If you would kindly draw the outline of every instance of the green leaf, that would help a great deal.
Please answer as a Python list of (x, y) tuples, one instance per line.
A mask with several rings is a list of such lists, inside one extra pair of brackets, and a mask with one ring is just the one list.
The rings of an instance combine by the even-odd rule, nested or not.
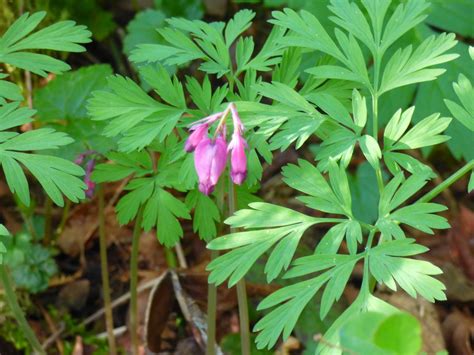
[(422, 346), (421, 327), (419, 321), (413, 316), (407, 313), (397, 312), (388, 316), (380, 313), (372, 312), (364, 312), (350, 319), (340, 330), (341, 340), (341, 347), (360, 353), (395, 354), (401, 355), (406, 354), (418, 354)]
[[(439, 112), (446, 117), (451, 115), (444, 103), (444, 99), (457, 100), (455, 93), (452, 89), (452, 83), (458, 79), (459, 73), (464, 73), (472, 83), (474, 80), (474, 76), (472, 72), (472, 61), (468, 53), (468, 46), (460, 41), (456, 48), (456, 52), (461, 53), (461, 57), (455, 61), (446, 64), (447, 73), (433, 82), (421, 84), (418, 90), (415, 102), (417, 109), (414, 118), (415, 122), (433, 112)], [(447, 144), (453, 156), (458, 160), (462, 158), (468, 161), (474, 158), (474, 151), (471, 147), (471, 143), (474, 139), (474, 132), (466, 129), (464, 125), (456, 120), (453, 120), (447, 129), (445, 133), (451, 137)]]
[(282, 270), (287, 269), (295, 252), (299, 241), (306, 229), (315, 224), (323, 221), (324, 219), (313, 218), (286, 208), (266, 203), (251, 203), (248, 209), (239, 210), (235, 215), (227, 219), (225, 223), (235, 228), (253, 229), (249, 231), (237, 232), (215, 239), (208, 244), (208, 249), (219, 250), (234, 249), (212, 261), (206, 268), (211, 272), (209, 278), (210, 283), (220, 284), (229, 278), (229, 287), (235, 285), (247, 272), (260, 256), (276, 244), (266, 264), (265, 271), (269, 282), (278, 276)]
[(144, 206), (142, 227), (147, 231), (156, 226), (158, 240), (164, 245), (168, 247), (174, 246), (183, 235), (183, 231), (179, 222), (178, 218), (190, 219), (188, 208), (184, 203), (159, 186), (158, 179), (151, 177), (146, 178), (136, 178), (130, 181), (126, 188), (131, 191), (123, 196), (117, 204), (116, 208), (118, 221), (123, 225), (134, 219), (138, 213), (139, 207)]
[(405, 313), (401, 313), (399, 314), (395, 314), (389, 317), (382, 322), (374, 335), (375, 343), (381, 348), (396, 354), (417, 354), (420, 352), (422, 345), (422, 332), (420, 322), (412, 315)]
[(349, 175), (349, 181), (351, 193), (353, 214), (356, 219), (370, 224), (374, 223), (377, 219), (378, 212), (379, 192), (375, 172), (373, 168), (366, 161), (358, 166), (354, 175)]
[[(100, 121), (105, 120), (109, 121), (102, 134), (108, 137), (123, 135), (119, 140), (119, 149), (126, 152), (141, 149), (157, 138), (161, 143), (170, 134), (184, 112), (184, 108), (179, 108), (158, 102), (149, 96), (136, 84), (130, 79), (116, 75), (108, 78), (108, 85), (111, 91), (95, 91), (87, 106), (88, 112), (92, 119)], [(164, 70), (152, 71), (155, 69), (147, 68), (146, 74), (157, 74), (149, 83), (156, 87), (157, 93), (162, 94), (162, 99), (173, 105), (183, 105), (182, 87), (176, 80), (172, 81)]]
[(411, 46), (399, 50), (394, 54), (385, 67), (379, 92), (381, 94), (398, 87), (426, 81), (434, 80), (439, 76), (445, 72), (445, 69), (426, 69), (432, 66), (451, 61), (460, 56), (457, 54), (443, 54), (456, 45), (455, 34), (442, 34), (438, 36), (430, 36), (420, 44), (413, 53)]
[(31, 34), (45, 16), (46, 12), (38, 12), (33, 14), (26, 13), (16, 20), (9, 28), (0, 39), (0, 62), (6, 63), (32, 72), (42, 76), (46, 77), (48, 72), (59, 74), (70, 69), (69, 65), (59, 60), (46, 55), (27, 52), (24, 50), (41, 49), (75, 52), (80, 52), (86, 50), (81, 44), (90, 42), (91, 33), (86, 30), (85, 26), (76, 26), (75, 22), (71, 21), (62, 21), (51, 25)]
[(124, 39), (124, 52), (130, 55), (133, 49), (139, 44), (152, 43), (164, 43), (163, 39), (155, 29), (165, 26), (166, 15), (161, 11), (150, 9), (145, 9), (147, 10), (137, 13), (136, 16), (127, 24), (127, 34)]
[(445, 218), (434, 214), (434, 213), (446, 210), (446, 207), (435, 203), (417, 203), (412, 205), (401, 208), (390, 214), (392, 219), (398, 222), (406, 224), (411, 226), (426, 233), (434, 234), (431, 228), (440, 229), (447, 229), (451, 227)]
[(211, 198), (201, 193), (197, 190), (192, 190), (186, 197), (186, 205), (190, 208), (194, 208), (193, 225), (193, 231), (199, 233), (200, 238), (207, 242), (216, 237), (217, 233), (216, 225), (221, 219), (219, 211), (216, 205)]
[(38, 119), (44, 122), (48, 122), (62, 120), (70, 120), (83, 119), (87, 118), (85, 103), (91, 92), (98, 89), (103, 89), (107, 83), (106, 77), (112, 75), (112, 68), (108, 65), (102, 64), (83, 67), (81, 69), (58, 76), (44, 87), (35, 91), (34, 99), (35, 107), (38, 111)]
[(321, 317), (326, 316), (334, 301), (339, 299), (351, 273), (356, 263), (363, 255), (350, 256), (346, 255), (315, 255), (301, 258), (296, 260), (293, 267), (284, 277), (296, 277), (325, 270), (322, 274), (312, 278), (280, 289), (264, 299), (258, 306), (259, 310), (265, 309), (276, 306), (273, 310), (262, 318), (254, 327), (254, 331), (259, 331), (256, 341), (258, 348), (271, 348), (276, 342), (281, 333), (284, 339), (288, 338), (304, 308), (324, 284), (327, 283), (322, 299), (321, 312)]
[(276, 11), (272, 12), (273, 18), (269, 22), (275, 25), (293, 31), (281, 40), (281, 43), (290, 46), (298, 46), (315, 50), (318, 50), (331, 55), (342, 62), (347, 62), (347, 60), (333, 41), (319, 21), (314, 15), (302, 9), (299, 14), (292, 10), (287, 8), (282, 11)]
[[(86, 187), (83, 181), (78, 178), (84, 174), (82, 168), (64, 159), (51, 156), (36, 154), (30, 154), (12, 151), (5, 151), (2, 154), (15, 160), (25, 166), (36, 178), (53, 202), (59, 206), (64, 206), (63, 194), (73, 202), (77, 202), (85, 197), (84, 190)], [(21, 201), (29, 206), (29, 199)], [(47, 140), (53, 137), (42, 136)], [(3, 166), (4, 172), (6, 167)]]
[(255, 16), (255, 12), (247, 9), (244, 9), (237, 12), (228, 22), (225, 29), (225, 41), (228, 48), (229, 48), (238, 36), (249, 28), (253, 19)]
[(5, 99), (11, 100), (14, 101), (21, 101), (23, 100), (23, 96), (22, 96), (20, 87), (16, 85), (17, 84), (5, 80), (1, 80), (2, 79), (6, 78), (8, 75), (0, 73), (0, 100), (0, 105), (4, 105), (6, 103)]
[(192, 77), (187, 77), (186, 87), (193, 101), (201, 112), (203, 116), (207, 116), (218, 111), (219, 106), (221, 105), (225, 98), (228, 92), (228, 88), (227, 85), (221, 86), (214, 89), (211, 87), (211, 83), (208, 76), (206, 75), (203, 80), (202, 85), (198, 82), (196, 78)]
[[(304, 160), (299, 160), (297, 165), (289, 164), (282, 169), (283, 181), (289, 186), (310, 196), (300, 196), (296, 198), (307, 205), (307, 206), (324, 212), (337, 214), (350, 215), (350, 196), (344, 195), (349, 190), (345, 176), (337, 167), (331, 169), (330, 173), (332, 177), (330, 185), (315, 166)], [(343, 174), (340, 177), (339, 173)]]
[(431, 2), (430, 13), (427, 19), (427, 23), (437, 28), (447, 31), (457, 33), (465, 37), (474, 38), (474, 28), (472, 25), (472, 19), (470, 16), (474, 10), (474, 5), (471, 1), (467, 0), (446, 1), (440, 0), (432, 0)]
[(274, 82), (270, 83), (262, 82), (259, 86), (258, 90), (262, 95), (272, 99), (289, 107), (296, 110), (304, 112), (310, 114), (315, 114), (316, 112), (315, 108), (301, 95), (296, 91), (288, 86), (279, 82)]
[(379, 146), (377, 141), (373, 137), (368, 135), (363, 135), (359, 140), (360, 147), (365, 157), (371, 166), (375, 169), (379, 167), (379, 161), (382, 157), (382, 153)]
[[(63, 133), (48, 128), (44, 128), (20, 134), (13, 132), (0, 132), (0, 161), (8, 184), (11, 190), (18, 195), (20, 201), (26, 205), (30, 204), (29, 187), (22, 166), (27, 168), (37, 179), (50, 197), (56, 204), (62, 206), (63, 202), (62, 193), (72, 201), (76, 202), (83, 198), (85, 185), (78, 177), (84, 174), (81, 168), (69, 161), (51, 156), (24, 153), (31, 150), (38, 150), (57, 149), (71, 143), (72, 139)], [(18, 101), (0, 106), (0, 130), (4, 130), (18, 126), (31, 121), (31, 116), (35, 111), (25, 108), (18, 108)]]
[(395, 150), (414, 149), (439, 144), (448, 140), (448, 136), (439, 134), (444, 132), (451, 122), (451, 118), (447, 117), (440, 117), (440, 114), (433, 114), (425, 118), (419, 122), (407, 132), (405, 131), (410, 123), (414, 110), (414, 106), (402, 113), (400, 109), (395, 113), (385, 128), (384, 135), (385, 150)]
[(97, 183), (112, 182), (121, 180), (133, 174), (136, 177), (141, 177), (153, 173), (153, 168), (150, 155), (146, 151), (125, 153), (112, 152), (107, 154), (106, 157), (112, 163), (97, 164), (91, 176), (92, 180)]
[(418, 294), (433, 303), (436, 300), (447, 300), (444, 293), (445, 287), (441, 282), (429, 275), (439, 275), (443, 271), (427, 261), (418, 260), (402, 257), (416, 255), (427, 250), (426, 248), (415, 244), (413, 239), (404, 239), (402, 240), (392, 241), (386, 242), (375, 247), (369, 251), (369, 268), (370, 272), (375, 278), (379, 282), (386, 284), (391, 289), (396, 290), (396, 286), (395, 282), (411, 296), (415, 298)]
[(474, 89), (470, 81), (463, 74), (459, 74), (458, 82), (453, 84), (453, 87), (456, 94), (461, 102), (462, 106), (450, 100), (444, 99), (445, 103), (448, 108), (455, 118), (459, 121), (465, 126), (472, 131), (474, 131)]
[(383, 52), (394, 43), (400, 37), (418, 24), (422, 22), (427, 16), (423, 14), (430, 4), (424, 0), (410, 0), (397, 6), (394, 12), (386, 24), (381, 42), (381, 48)]
[(376, 49), (376, 45), (371, 31), (370, 26), (361, 10), (355, 3), (351, 3), (347, 0), (332, 0), (329, 8), (336, 16), (331, 18), (331, 20), (346, 30), (360, 40), (375, 54)]

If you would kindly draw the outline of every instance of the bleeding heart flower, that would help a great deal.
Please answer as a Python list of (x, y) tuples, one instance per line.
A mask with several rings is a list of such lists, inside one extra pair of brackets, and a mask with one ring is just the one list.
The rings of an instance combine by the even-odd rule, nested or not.
[(243, 137), (243, 133), (244, 127), (239, 116), (234, 104), (230, 104), (230, 110), (231, 110), (234, 127), (234, 131), (228, 149), (231, 153), (231, 177), (233, 182), (238, 185), (241, 185), (245, 179), (247, 175), (247, 158), (245, 152), (245, 148), (247, 148), (247, 143)]
[(231, 155), (231, 177), (233, 182), (238, 185), (241, 185), (245, 179), (247, 175), (247, 159), (245, 151), (247, 144), (244, 138), (238, 133), (234, 132), (230, 143), (228, 149)]
[(95, 161), (96, 160), (92, 159), (88, 161), (86, 165), (84, 181), (87, 187), (86, 192), (85, 190), (86, 197), (91, 198), (93, 197), (96, 185), (90, 178), (95, 166)]
[(208, 137), (208, 129), (209, 127), (207, 123), (204, 123), (191, 127), (191, 129), (189, 130), (193, 131), (186, 141), (185, 146), (185, 151), (187, 152), (191, 152), (195, 150), (198, 145), (204, 138)]
[(227, 145), (223, 136), (219, 135), (214, 141), (207, 137), (203, 138), (196, 148), (194, 154), (195, 166), (199, 180), (199, 190), (208, 196), (214, 189), (220, 177), (225, 169), (227, 158)]

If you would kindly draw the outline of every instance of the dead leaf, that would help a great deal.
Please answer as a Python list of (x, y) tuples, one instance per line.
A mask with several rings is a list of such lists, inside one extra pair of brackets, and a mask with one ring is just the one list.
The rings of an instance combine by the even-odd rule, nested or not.
[(157, 282), (150, 292), (145, 317), (145, 339), (148, 349), (154, 352), (158, 352), (162, 351), (161, 343), (162, 341), (162, 334), (165, 329), (175, 301), (173, 286), (171, 281), (170, 274), (167, 272), (162, 275), (161, 279)]
[(474, 334), (474, 320), (472, 316), (463, 313), (456, 309), (456, 310), (447, 316), (442, 325), (443, 332), (451, 354), (470, 355), (474, 352), (473, 346)]

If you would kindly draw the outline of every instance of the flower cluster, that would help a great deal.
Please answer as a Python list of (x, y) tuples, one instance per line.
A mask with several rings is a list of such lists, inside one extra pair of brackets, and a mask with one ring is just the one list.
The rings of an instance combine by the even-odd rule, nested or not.
[(85, 170), (84, 183), (86, 184), (87, 188), (85, 192), (87, 198), (92, 198), (94, 194), (95, 188), (95, 183), (91, 179), (91, 175), (95, 167), (95, 161), (94, 157), (90, 158), (92, 156), (97, 153), (94, 151), (86, 151), (86, 152), (79, 154), (75, 160), (75, 164), (82, 165), (87, 157), (90, 157), (85, 166)]
[[(244, 127), (234, 104), (231, 102), (225, 111), (214, 114), (203, 119), (194, 124), (190, 129), (191, 133), (185, 144), (185, 151), (194, 153), (195, 168), (199, 179), (199, 190), (206, 195), (210, 194), (214, 189), (227, 164), (227, 158), (230, 153), (231, 166), (230, 171), (231, 178), (234, 183), (240, 185), (245, 180), (247, 173), (247, 158), (245, 152), (247, 144), (243, 136)], [(230, 112), (233, 122), (233, 129), (232, 137), (228, 145), (226, 139), (227, 129), (226, 120)], [(213, 138), (209, 138), (209, 129), (215, 122), (218, 122)]]

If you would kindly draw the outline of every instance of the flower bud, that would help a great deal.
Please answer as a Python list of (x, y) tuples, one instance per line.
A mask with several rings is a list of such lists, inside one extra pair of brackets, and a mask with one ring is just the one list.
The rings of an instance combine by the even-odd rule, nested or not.
[(243, 136), (244, 127), (239, 116), (235, 106), (232, 102), (230, 105), (234, 127), (234, 130), (231, 141), (228, 148), (231, 153), (231, 177), (233, 182), (238, 185), (241, 185), (245, 179), (247, 175), (247, 158), (245, 152), (245, 148), (248, 146)]
[(202, 123), (191, 127), (192, 132), (186, 141), (185, 146), (185, 151), (187, 152), (191, 152), (195, 150), (198, 145), (203, 139), (208, 137), (208, 124), (206, 123)]
[(231, 153), (231, 177), (233, 182), (238, 185), (241, 185), (245, 179), (247, 175), (247, 159), (245, 151), (247, 144), (245, 140), (240, 133), (235, 131), (232, 137), (232, 139), (229, 145), (229, 150)]
[(86, 197), (88, 198), (92, 198), (94, 194), (96, 184), (91, 180), (91, 175), (94, 169), (95, 165), (95, 161), (92, 159), (87, 162), (85, 172), (84, 183), (86, 184), (87, 188), (85, 192)]
[(204, 194), (208, 195), (212, 192), (220, 177), (225, 169), (227, 158), (227, 146), (224, 138), (221, 134), (214, 141), (207, 137), (203, 138), (197, 146), (195, 150), (194, 156), (196, 172), (197, 172), (199, 180), (199, 190)]

